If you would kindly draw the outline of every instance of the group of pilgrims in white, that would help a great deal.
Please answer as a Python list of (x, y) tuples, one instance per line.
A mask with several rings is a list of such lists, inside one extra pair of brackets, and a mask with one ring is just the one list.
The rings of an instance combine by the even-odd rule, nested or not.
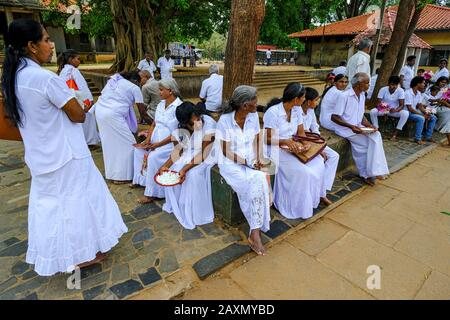
[[(326, 193), (332, 189), (339, 161), (338, 153), (327, 147), (305, 164), (296, 155), (310, 151), (311, 143), (298, 137), (305, 137), (308, 132), (320, 134), (315, 110), (321, 101), (320, 120), (321, 125), (350, 141), (354, 160), (360, 176), (370, 185), (389, 174), (380, 133), (364, 116), (366, 94), (369, 84), (369, 75), (360, 72), (350, 79), (351, 85), (347, 90), (348, 79), (343, 75), (336, 78), (335, 84), (322, 98), (316, 89), (289, 82), (280, 99), (273, 99), (265, 108), (262, 120), (258, 114), (258, 94), (255, 87), (244, 85), (238, 86), (218, 113), (211, 114), (203, 103), (184, 102), (176, 82), (171, 76), (156, 82), (160, 97), (149, 129), (139, 132), (135, 106), (140, 110), (145, 101), (140, 87), (147, 81), (139, 71), (119, 73), (111, 76), (96, 103), (83, 76), (77, 68), (80, 63), (78, 54), (72, 51), (60, 57), (59, 75), (40, 66), (49, 61), (54, 48), (45, 29), (39, 23), (29, 20), (17, 20), (10, 25), (7, 52), (2, 79), (2, 90), (5, 101), (5, 110), (18, 124), (25, 148), (25, 159), (32, 176), (29, 206), (29, 240), (26, 261), (34, 266), (39, 275), (50, 276), (58, 272), (70, 272), (77, 266), (82, 267), (102, 260), (127, 230), (118, 207), (92, 158), (88, 146), (101, 143), (106, 179), (116, 183), (145, 188), (139, 203), (144, 204), (164, 198), (163, 214), (173, 214), (184, 228), (189, 229), (215, 221), (210, 173), (212, 166), (218, 165), (222, 177), (238, 196), (240, 207), (250, 227), (247, 243), (259, 255), (267, 254), (260, 235), (270, 229), (272, 204), (287, 219), (309, 219), (320, 203), (331, 205)], [(172, 172), (177, 176), (176, 185), (165, 186), (156, 179)], [(391, 98), (395, 83), (390, 83), (388, 88)], [(273, 189), (270, 182), (270, 174), (275, 174)]]

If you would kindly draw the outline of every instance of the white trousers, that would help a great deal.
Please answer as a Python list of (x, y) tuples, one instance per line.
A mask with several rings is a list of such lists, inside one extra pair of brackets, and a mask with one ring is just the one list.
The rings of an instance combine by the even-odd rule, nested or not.
[(368, 135), (362, 134), (355, 134), (346, 138), (351, 142), (352, 151), (352, 155), (357, 167), (360, 176), (364, 178), (374, 177), (388, 175), (389, 171), (384, 151), (382, 138), (380, 132), (376, 132)]
[[(409, 117), (409, 112), (405, 110), (401, 110), (400, 112), (393, 113), (389, 113), (388, 116), (400, 119), (397, 125), (396, 129), (398, 130), (402, 130), (407, 121)], [(378, 120), (378, 116), (382, 116), (385, 114), (380, 112), (375, 108), (374, 108), (370, 110), (370, 116), (372, 124), (377, 128), (379, 128)]]

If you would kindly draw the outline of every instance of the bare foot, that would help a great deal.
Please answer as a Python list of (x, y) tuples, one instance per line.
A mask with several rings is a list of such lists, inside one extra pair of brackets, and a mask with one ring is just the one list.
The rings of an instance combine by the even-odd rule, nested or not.
[(414, 140), (415, 142), (416, 143), (420, 145), (424, 145), (426, 143), (424, 141), (420, 140)]
[(106, 259), (107, 257), (108, 256), (104, 253), (99, 252), (94, 259), (88, 262), (83, 263), (78, 265), (79, 268), (81, 269), (97, 263), (99, 263)]
[(450, 143), (441, 143), (441, 147), (443, 147), (450, 148)]
[(256, 254), (264, 256), (266, 252), (266, 251), (263, 244), (262, 243), (259, 230), (253, 230), (248, 240), (250, 247)]
[(366, 178), (365, 180), (364, 178), (364, 183), (365, 183), (370, 186), (375, 186), (375, 181), (372, 180), (372, 178)]
[(393, 142), (397, 142), (398, 140), (397, 136), (392, 136), (390, 140)]
[(138, 203), (143, 204), (148, 204), (153, 202), (154, 200), (154, 198), (145, 196), (144, 196), (138, 200)]
[(321, 202), (327, 206), (331, 205), (332, 204), (334, 203), (326, 197), (322, 197), (321, 200)]
[(114, 180), (111, 182), (115, 185), (121, 185), (130, 183), (130, 181), (118, 181)]
[(433, 139), (431, 138), (426, 140), (428, 141), (426, 142), (435, 143), (437, 142)]

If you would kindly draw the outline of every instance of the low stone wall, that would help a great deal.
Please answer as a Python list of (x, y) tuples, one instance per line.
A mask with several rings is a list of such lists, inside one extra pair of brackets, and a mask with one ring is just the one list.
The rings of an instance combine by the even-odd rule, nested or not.
[(305, 74), (307, 74), (322, 81), (326, 81), (326, 78), (329, 73), (334, 69), (330, 68), (324, 68), (322, 69), (318, 69), (307, 71), (305, 71)]

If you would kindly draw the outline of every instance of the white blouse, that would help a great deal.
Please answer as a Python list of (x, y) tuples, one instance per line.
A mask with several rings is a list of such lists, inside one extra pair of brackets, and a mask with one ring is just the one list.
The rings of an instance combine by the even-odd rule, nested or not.
[(17, 94), (18, 103), (22, 111), (23, 126), (19, 127), (25, 147), (25, 161), (34, 176), (53, 172), (62, 167), (72, 159), (82, 159), (92, 156), (85, 141), (82, 124), (72, 122), (62, 109), (70, 99), (75, 98), (74, 94), (63, 80), (54, 73), (43, 68), (31, 59), (26, 58), (22, 64), (26, 66), (18, 72), (16, 77), (17, 85)]
[[(260, 131), (259, 117), (257, 113), (249, 113), (246, 118), (243, 130), (241, 128), (237, 123), (235, 119), (235, 111), (222, 115), (217, 123), (216, 140), (218, 140), (229, 142), (230, 151), (247, 160), (254, 159), (254, 145), (253, 145), (255, 137)], [(218, 152), (222, 163), (234, 163), (231, 160), (223, 156), (223, 152)], [(222, 146), (220, 143), (220, 149)]]
[(320, 128), (319, 124), (318, 124), (314, 109), (308, 109), (306, 114), (302, 111), (304, 131), (320, 134), (319, 128)]
[(302, 111), (300, 107), (294, 107), (291, 112), (291, 120), (289, 123), (288, 120), (287, 115), (282, 102), (269, 108), (265, 113), (263, 118), (264, 124), (264, 128), (269, 128), (273, 130), (272, 134), (278, 134), (279, 139), (290, 139), (293, 135), (297, 134), (298, 128), (299, 125), (303, 124)]
[(155, 114), (155, 128), (152, 135), (151, 141), (154, 143), (159, 142), (172, 135), (172, 134), (178, 127), (178, 121), (175, 114), (177, 107), (183, 103), (179, 98), (176, 98), (166, 109), (165, 104), (165, 100), (162, 100), (158, 105)]

